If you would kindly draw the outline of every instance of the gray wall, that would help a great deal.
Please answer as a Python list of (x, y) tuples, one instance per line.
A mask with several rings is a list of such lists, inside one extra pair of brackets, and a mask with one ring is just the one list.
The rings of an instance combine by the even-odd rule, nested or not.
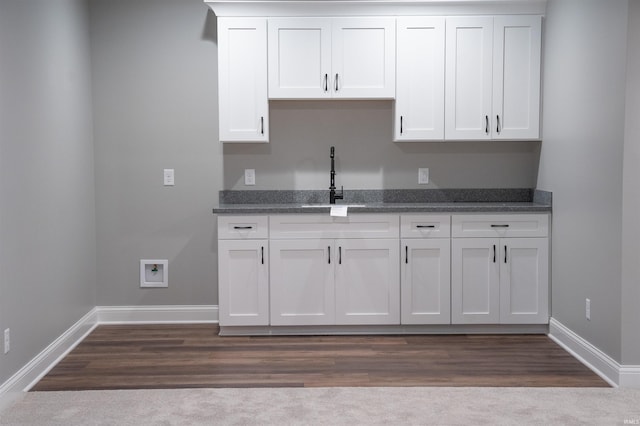
[[(211, 211), (222, 181), (221, 148), (217, 138), (217, 53), (215, 17), (201, 0), (90, 0), (90, 10), (96, 164), (97, 252), (97, 304), (101, 306), (163, 304), (178, 305), (217, 304), (217, 281), (215, 219)], [(139, 259), (168, 259), (169, 289), (139, 289)], [(174, 168), (176, 186), (163, 187), (163, 168)]]
[[(393, 114), (392, 101), (270, 101), (270, 144), (224, 144), (224, 189), (329, 189), (329, 146), (336, 146), (336, 184), (347, 189), (448, 188), (480, 188), (535, 187), (541, 142), (485, 142), (393, 143), (392, 138)], [(256, 186), (244, 186), (244, 168), (256, 169)], [(418, 185), (418, 167), (429, 167), (430, 184)]]
[(11, 351), (4, 356), (0, 350), (0, 384), (6, 380), (95, 306), (95, 244), (94, 174), (91, 112), (88, 14), (85, 0), (8, 0), (0, 2), (0, 330), (11, 328)]
[[(625, 75), (627, 44), (627, 16), (628, 2), (624, 0), (550, 0), (547, 5), (544, 77), (543, 135), (538, 184), (540, 189), (553, 191), (552, 282), (552, 313), (555, 318), (616, 360), (621, 361), (621, 325), (622, 181), (625, 105)], [(591, 322), (585, 319), (585, 298), (591, 299)]]
[(640, 340), (637, 335), (640, 328), (640, 310), (638, 306), (640, 299), (640, 263), (638, 259), (640, 252), (640, 193), (638, 189), (640, 180), (640, 131), (640, 98), (640, 1), (629, 1), (628, 63), (627, 68), (626, 112), (624, 152), (623, 193), (624, 198), (623, 207), (623, 246), (622, 269), (622, 362), (626, 365), (640, 365)]

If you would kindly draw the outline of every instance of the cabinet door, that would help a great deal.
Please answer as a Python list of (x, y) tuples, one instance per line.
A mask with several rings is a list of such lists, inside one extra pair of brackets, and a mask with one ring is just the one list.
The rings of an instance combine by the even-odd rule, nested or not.
[(402, 254), (401, 269), (401, 324), (451, 324), (450, 305), (450, 239), (404, 239), (401, 245)]
[(269, 64), (269, 98), (274, 99), (317, 98), (331, 97), (331, 20), (323, 18), (274, 18), (269, 20), (268, 60)]
[(397, 239), (340, 239), (336, 241), (337, 250), (335, 283), (336, 293), (336, 324), (400, 324), (399, 275), (399, 245)]
[(493, 17), (461, 17), (459, 18), (448, 18), (446, 22), (446, 80), (445, 135), (446, 139), (462, 140), (471, 139), (479, 140), (490, 138), (491, 117), (493, 26)]
[(219, 126), (220, 138), (221, 142), (268, 142), (267, 57), (266, 34), (266, 19), (236, 18), (218, 18)]
[(252, 325), (269, 325), (268, 249), (266, 240), (220, 240), (218, 244), (219, 292), (219, 321), (221, 326)]
[(547, 238), (510, 238), (500, 240), (500, 292), (501, 296), (500, 305), (500, 322), (511, 324), (530, 324), (535, 323), (544, 324), (548, 323), (548, 285), (549, 273), (548, 269), (549, 255)]
[(494, 139), (539, 139), (541, 40), (541, 16), (504, 16), (494, 18), (493, 80), (493, 99), (492, 130)]
[(270, 287), (271, 325), (327, 325), (335, 323), (334, 260), (333, 240), (270, 240)]
[(332, 21), (332, 73), (330, 77), (334, 97), (341, 98), (395, 98), (395, 18), (337, 18)]
[(500, 317), (499, 247), (500, 239), (476, 238), (478, 239), (456, 238), (452, 240), (451, 302), (453, 324), (498, 324)]
[(444, 107), (445, 31), (445, 18), (432, 17), (418, 18), (412, 17), (397, 19), (397, 71), (394, 136), (397, 141), (444, 140)]

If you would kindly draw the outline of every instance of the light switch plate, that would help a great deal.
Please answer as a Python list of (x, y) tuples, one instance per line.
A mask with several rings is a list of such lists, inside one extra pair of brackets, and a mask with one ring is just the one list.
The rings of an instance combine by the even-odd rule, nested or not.
[(255, 169), (245, 169), (244, 175), (245, 185), (255, 185), (255, 180), (256, 178), (255, 173)]
[(174, 186), (175, 184), (175, 180), (174, 169), (164, 169), (164, 174), (163, 172), (164, 180), (164, 186)]
[(428, 184), (429, 182), (429, 169), (427, 168), (419, 168), (418, 171), (418, 184)]

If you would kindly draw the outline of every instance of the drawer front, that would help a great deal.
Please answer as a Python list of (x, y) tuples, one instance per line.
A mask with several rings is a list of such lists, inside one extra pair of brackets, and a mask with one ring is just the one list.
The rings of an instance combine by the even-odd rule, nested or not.
[(249, 215), (244, 216), (218, 216), (218, 239), (264, 239), (268, 238), (268, 216)]
[(420, 215), (400, 215), (401, 231), (401, 238), (449, 238), (451, 234), (450, 215), (434, 215), (422, 214)]
[(269, 216), (270, 238), (275, 239), (321, 238), (399, 238), (399, 216), (382, 214), (356, 214), (345, 217), (333, 217), (328, 215), (302, 214), (300, 215), (277, 215)]
[(545, 214), (497, 214), (483, 215), (470, 214), (466, 215), (453, 215), (451, 227), (452, 237), (547, 237), (549, 233), (549, 216)]

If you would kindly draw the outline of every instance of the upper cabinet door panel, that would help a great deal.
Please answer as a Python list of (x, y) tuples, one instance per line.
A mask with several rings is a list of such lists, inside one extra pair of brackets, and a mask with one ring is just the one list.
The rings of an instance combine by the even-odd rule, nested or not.
[(333, 97), (344, 98), (395, 98), (395, 18), (337, 18), (332, 21), (333, 30), (332, 47), (332, 87), (334, 91)]
[(269, 20), (268, 27), (269, 97), (273, 99), (316, 98), (330, 97), (331, 49), (331, 20), (323, 18), (276, 18)]
[(236, 18), (220, 18), (218, 22), (219, 76), (219, 106), (220, 140), (224, 142), (268, 142), (267, 56), (266, 43), (266, 19)]
[(448, 18), (446, 24), (446, 84), (445, 135), (447, 139), (467, 140), (472, 139), (478, 140), (490, 138), (490, 122), (491, 116), (493, 27), (493, 17), (462, 17), (460, 18)]
[(397, 74), (394, 136), (396, 141), (444, 140), (444, 127), (445, 41), (445, 19), (440, 17), (406, 17), (397, 19)]
[(503, 16), (495, 18), (494, 23), (493, 108), (493, 119), (492, 131), (494, 139), (539, 139), (540, 89), (541, 33), (541, 16)]

